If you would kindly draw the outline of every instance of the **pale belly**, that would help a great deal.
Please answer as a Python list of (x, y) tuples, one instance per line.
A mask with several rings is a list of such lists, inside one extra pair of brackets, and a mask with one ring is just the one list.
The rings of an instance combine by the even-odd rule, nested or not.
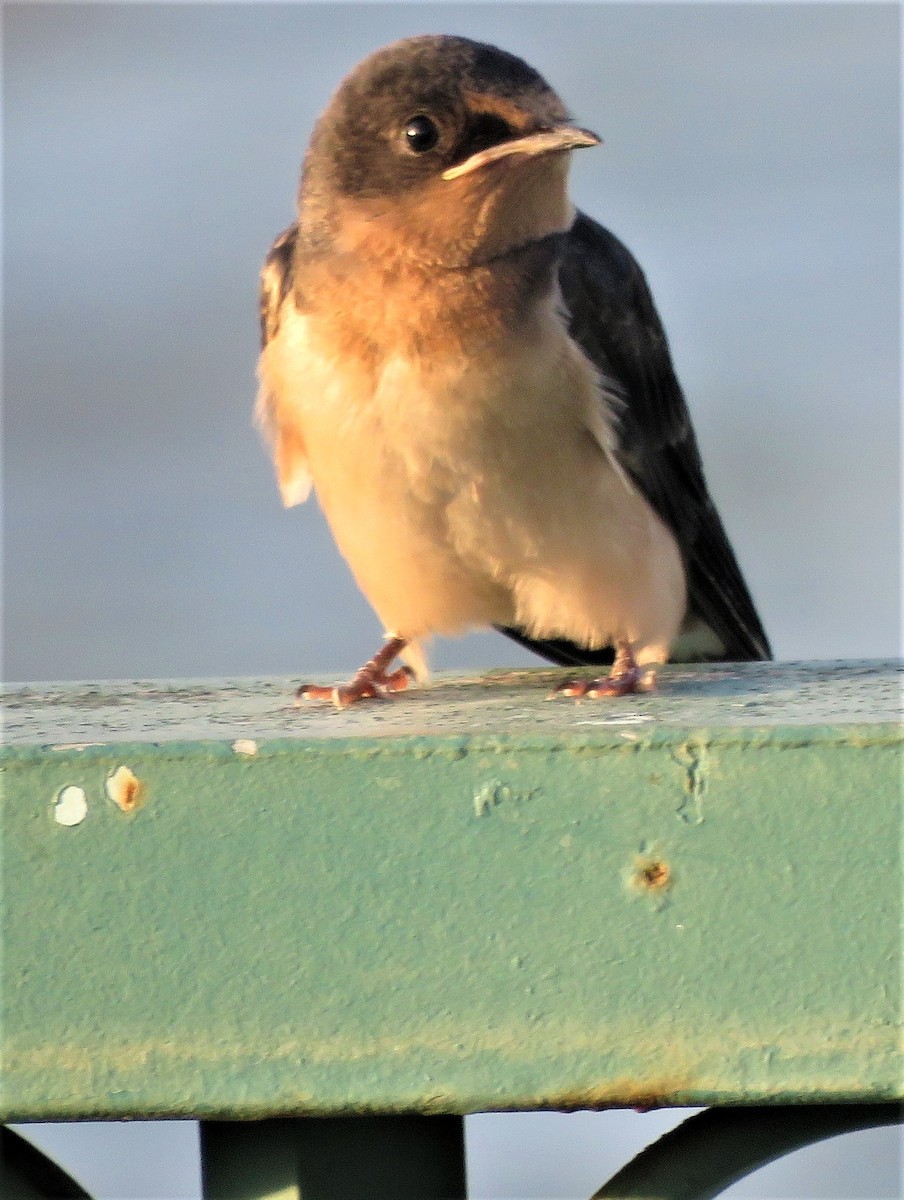
[(517, 625), (535, 637), (566, 637), (586, 646), (600, 647), (621, 639), (632, 643), (640, 663), (664, 661), (685, 610), (685, 576), (674, 538), (605, 451), (608, 437), (598, 382), (582, 355), (562, 352), (561, 340), (555, 346), (529, 345), (519, 361), (508, 355), (504, 373), (492, 361), (465, 371), (425, 372), (421, 366), (397, 361), (383, 370), (378, 387), (357, 405), (348, 404), (355, 385), (336, 379), (319, 391), (319, 403), (304, 404), (304, 431), (310, 469), (318, 497), (341, 552), (386, 629), (413, 640), (494, 624)]

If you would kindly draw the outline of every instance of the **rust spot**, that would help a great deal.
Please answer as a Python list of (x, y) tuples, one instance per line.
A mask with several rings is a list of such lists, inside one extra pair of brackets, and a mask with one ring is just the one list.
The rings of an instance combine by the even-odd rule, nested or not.
[(676, 1075), (644, 1079), (621, 1077), (596, 1086), (592, 1084), (574, 1088), (545, 1099), (536, 1107), (558, 1111), (568, 1112), (586, 1110), (602, 1110), (612, 1108), (632, 1108), (638, 1111), (647, 1111), (687, 1103), (686, 1098), (694, 1091), (695, 1083), (689, 1076)]
[(106, 792), (110, 799), (124, 812), (131, 813), (141, 807), (146, 800), (145, 787), (141, 782), (127, 766), (121, 765), (106, 779)]
[(630, 885), (636, 890), (646, 892), (653, 892), (662, 891), (669, 888), (673, 881), (673, 875), (670, 866), (664, 859), (654, 856), (639, 856), (635, 858), (630, 878)]

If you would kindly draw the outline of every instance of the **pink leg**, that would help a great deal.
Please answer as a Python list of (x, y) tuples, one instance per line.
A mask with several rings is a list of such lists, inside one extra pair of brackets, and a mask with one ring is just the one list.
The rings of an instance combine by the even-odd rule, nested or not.
[(552, 697), (562, 696), (580, 698), (596, 698), (620, 696), (650, 691), (652, 686), (645, 671), (637, 665), (630, 644), (626, 642), (617, 642), (615, 660), (608, 676), (591, 680), (571, 679), (565, 681), (554, 689)]
[(385, 699), (389, 694), (406, 689), (413, 673), (406, 665), (388, 672), (389, 666), (407, 644), (406, 639), (395, 637), (388, 640), (372, 659), (358, 670), (347, 685), (332, 687), (304, 684), (297, 689), (295, 699), (296, 704), (311, 700), (331, 700), (336, 707), (341, 709), (366, 699)]

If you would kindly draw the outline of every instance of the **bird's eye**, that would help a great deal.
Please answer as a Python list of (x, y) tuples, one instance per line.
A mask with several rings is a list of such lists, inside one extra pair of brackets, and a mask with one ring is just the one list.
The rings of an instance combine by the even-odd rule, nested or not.
[(434, 148), (439, 140), (440, 133), (436, 124), (430, 117), (420, 114), (414, 116), (408, 120), (404, 128), (404, 140), (407, 147), (412, 153), (422, 154)]

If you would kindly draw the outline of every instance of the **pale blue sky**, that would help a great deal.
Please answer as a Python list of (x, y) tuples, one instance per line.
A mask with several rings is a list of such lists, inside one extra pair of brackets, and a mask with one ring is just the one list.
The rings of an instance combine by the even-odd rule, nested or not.
[[(899, 650), (900, 148), (899, 13), (892, 4), (647, 4), (5, 5), (4, 651), (8, 679), (346, 672), (372, 654), (382, 632), (336, 553), (314, 503), (284, 513), (251, 420), (257, 340), (256, 275), (269, 241), (290, 220), (300, 161), (313, 119), (342, 75), (377, 45), (414, 32), (454, 32), (498, 43), (535, 64), (606, 145), (574, 162), (575, 200), (629, 243), (649, 275), (695, 419), (712, 488), (781, 657), (887, 656)], [(480, 1117), (470, 1124), (475, 1199), (588, 1194), (632, 1150), (662, 1125), (659, 1116)], [(731, 1193), (738, 1196), (894, 1196), (900, 1161), (895, 1133), (857, 1134), (854, 1166), (833, 1146)], [(155, 1165), (159, 1200), (191, 1196), (197, 1184), (184, 1126), (151, 1129), (112, 1127), (107, 1135), (137, 1138), (136, 1161)], [(473, 636), (435, 648), (438, 666), (470, 666), (532, 661), (502, 638)], [(103, 1170), (102, 1142), (70, 1128), (54, 1134)], [(98, 1194), (106, 1200), (146, 1197), (119, 1175)]]
[[(395, 37), (428, 30), (453, 31), (500, 43), (536, 64), (606, 144), (575, 158), (574, 191), (578, 203), (628, 242), (649, 274), (697, 426), (712, 488), (781, 657), (887, 656), (898, 649), (899, 327), (898, 9), (890, 5), (95, 5), (28, 5), (6, 7), (5, 234), (6, 674), (15, 679), (346, 671), (370, 656), (382, 632), (334, 548), (315, 503), (282, 512), (266, 454), (250, 424), (257, 346), (256, 275), (271, 238), (291, 220), (299, 164), (314, 117), (341, 76), (366, 52)], [(529, 661), (515, 646), (492, 634), (437, 645), (439, 666)]]

